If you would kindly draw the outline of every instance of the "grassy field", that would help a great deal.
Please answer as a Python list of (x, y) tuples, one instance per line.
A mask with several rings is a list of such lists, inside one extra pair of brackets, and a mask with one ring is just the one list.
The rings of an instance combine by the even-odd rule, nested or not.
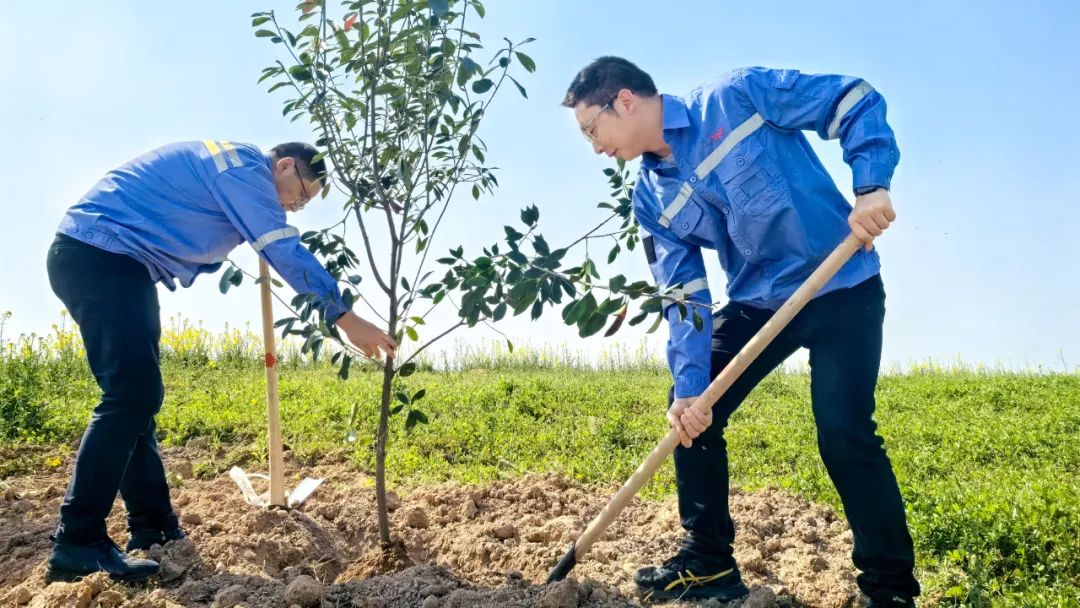
[[(881, 378), (877, 419), (905, 495), (926, 596), (941, 605), (1002, 606), (1080, 606), (1080, 424), (1080, 375), (923, 368)], [(421, 407), (431, 421), (406, 433), (401, 416), (393, 422), (388, 467), (396, 484), (411, 485), (446, 479), (479, 481), (537, 471), (556, 471), (583, 480), (624, 480), (665, 431), (663, 405), (669, 381), (666, 371), (638, 353), (616, 353), (596, 370), (556, 351), (518, 351), (514, 354), (474, 352), (459, 360), (452, 371), (420, 371), (398, 387), (410, 393), (426, 388)], [(167, 398), (158, 422), (163, 444), (176, 446), (198, 436), (227, 447), (224, 458), (197, 463), (199, 474), (214, 475), (234, 464), (252, 464), (264, 450), (264, 391), (257, 339), (239, 330), (217, 337), (182, 323), (166, 333), (164, 358)], [(0, 457), (0, 478), (50, 466), (81, 432), (98, 393), (75, 338), (62, 330), (46, 338), (24, 338), (0, 347)], [(816, 450), (807, 376), (789, 372), (770, 375), (736, 414), (728, 433), (734, 483), (751, 489), (771, 485), (840, 507)], [(280, 386), (286, 443), (300, 460), (314, 461), (330, 450), (350, 449), (358, 466), (370, 467), (380, 377), (360, 370), (343, 383), (329, 367), (305, 364), (297, 356), (287, 357)], [(674, 492), (670, 462), (648, 487), (647, 495), (658, 498)], [(27, 443), (44, 447), (36, 451), (13, 449)]]

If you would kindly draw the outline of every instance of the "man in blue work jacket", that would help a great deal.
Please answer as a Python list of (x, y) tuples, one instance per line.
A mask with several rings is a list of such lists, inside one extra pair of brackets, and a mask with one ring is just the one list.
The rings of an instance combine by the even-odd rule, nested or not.
[(394, 354), (394, 340), (347, 308), (334, 279), (301, 243), (298, 231), (286, 223), (286, 213), (301, 210), (321, 188), (326, 167), (310, 144), (282, 143), (267, 154), (248, 144), (208, 140), (167, 145), (145, 154), (106, 175), (65, 214), (46, 259), (50, 285), (79, 326), (90, 367), (103, 393), (81, 442), (70, 482), (60, 510), (53, 551), (47, 563), (46, 580), (71, 580), (102, 570), (118, 581), (139, 581), (159, 572), (155, 561), (134, 558), (119, 550), (106, 533), (106, 520), (118, 491), (126, 504), (130, 534), (126, 552), (184, 537), (170, 501), (164, 468), (157, 448), (154, 418), (165, 396), (159, 364), (160, 317), (156, 284), (190, 286), (199, 274), (217, 272), (230, 250), (247, 241), (297, 293), (314, 295), (324, 320), (334, 324), (366, 355)]
[[(854, 538), (853, 557), (864, 602), (871, 606), (912, 606), (920, 588), (913, 575), (913, 550), (899, 488), (872, 418), (881, 347), (884, 297), (879, 260), (871, 242), (895, 219), (887, 189), (900, 154), (886, 119), (886, 102), (869, 84), (857, 78), (757, 68), (739, 69), (685, 96), (659, 95), (651, 77), (626, 59), (605, 56), (588, 65), (573, 79), (563, 103), (574, 111), (581, 130), (596, 152), (627, 160), (642, 157), (632, 203), (650, 268), (659, 287), (671, 288), (706, 320), (701, 330), (673, 304), (665, 309), (670, 328), (668, 362), (674, 381), (667, 417), (683, 443), (674, 453), (681, 522), (687, 533), (679, 553), (659, 566), (641, 569), (635, 579), (641, 591), (655, 599), (708, 596), (728, 601), (747, 594), (731, 551), (735, 533), (728, 506), (728, 469), (724, 429), (731, 414), (757, 383), (801, 346), (810, 350), (812, 404), (820, 453), (842, 500)], [(688, 406), (851, 230), (865, 244), (720, 399), (706, 416)], [(826, 139), (839, 139), (854, 176), (855, 208), (843, 197), (804, 137), (807, 129)], [(727, 276), (728, 304), (714, 312), (701, 250), (714, 249)]]

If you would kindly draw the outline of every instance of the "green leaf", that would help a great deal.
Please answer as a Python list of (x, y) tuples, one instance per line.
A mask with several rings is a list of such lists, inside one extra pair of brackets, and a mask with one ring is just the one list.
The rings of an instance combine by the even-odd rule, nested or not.
[(397, 391), (395, 394), (395, 398), (401, 403), (406, 405), (410, 403), (410, 398), (405, 392), (401, 391)]
[(618, 275), (611, 278), (609, 282), (609, 287), (610, 291), (615, 292), (619, 292), (625, 285), (626, 281), (626, 277), (623, 275)]
[(582, 337), (588, 337), (596, 333), (602, 329), (606, 323), (607, 315), (601, 314), (594, 314), (586, 319), (584, 323), (579, 324), (579, 335)]
[(232, 265), (223, 272), (219, 282), (219, 288), (222, 294), (226, 293), (232, 284), (231, 279), (232, 274), (237, 270)]
[(521, 211), (521, 221), (530, 227), (535, 225), (539, 217), (539, 209), (534, 205), (527, 207)]
[(419, 410), (411, 409), (406, 417), (405, 427), (407, 431), (411, 430), (416, 424), (427, 424), (428, 420), (427, 416)]
[(518, 51), (515, 51), (515, 55), (519, 61), (528, 72), (534, 72), (536, 69), (536, 65), (532, 58), (527, 55)]
[(273, 37), (277, 36), (277, 33), (273, 31), (265, 29), (260, 29), (255, 32), (255, 36), (260, 38), (269, 37)]
[(415, 372), (416, 368), (416, 364), (412, 362), (409, 362), (399, 368), (398, 373), (401, 377), (407, 377), (411, 375)]
[(426, 394), (426, 389), (421, 389), (415, 393), (411, 398), (410, 402), (415, 403), (423, 398)]
[(532, 305), (539, 291), (539, 285), (537, 281), (533, 280), (528, 280), (514, 286), (509, 293), (509, 304), (514, 308), (515, 315), (523, 312)]
[(347, 380), (349, 375), (349, 371), (352, 361), (352, 357), (346, 354), (339, 370), (338, 375), (342, 380)]
[(481, 94), (486, 92), (494, 86), (494, 82), (492, 80), (485, 78), (473, 82), (472, 88), (475, 93)]
[(513, 77), (508, 75), (507, 77), (511, 80), (516, 87), (523, 98), (528, 98), (527, 92), (525, 88)]
[(416, 330), (411, 326), (405, 328), (405, 332), (412, 341), (418, 341), (418, 334)]

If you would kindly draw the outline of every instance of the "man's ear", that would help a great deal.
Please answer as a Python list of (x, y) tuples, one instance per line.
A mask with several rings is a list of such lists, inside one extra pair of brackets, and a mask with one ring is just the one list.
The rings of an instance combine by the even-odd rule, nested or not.
[(636, 109), (638, 98), (631, 90), (624, 88), (618, 92), (614, 105), (622, 108), (622, 113), (629, 114), (633, 114)]

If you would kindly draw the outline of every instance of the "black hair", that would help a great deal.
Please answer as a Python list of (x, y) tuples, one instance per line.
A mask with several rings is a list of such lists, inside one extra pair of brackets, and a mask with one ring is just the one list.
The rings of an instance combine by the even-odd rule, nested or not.
[(657, 95), (657, 89), (651, 76), (626, 59), (612, 56), (605, 56), (596, 59), (584, 68), (575, 76), (568, 89), (562, 105), (572, 108), (583, 102), (588, 106), (597, 105), (602, 106), (615, 100), (620, 90), (627, 89), (638, 95), (651, 97)]
[(272, 155), (279, 159), (287, 157), (293, 158), (302, 177), (309, 181), (317, 181), (323, 179), (326, 174), (326, 164), (323, 158), (313, 161), (318, 152), (316, 148), (310, 144), (299, 142), (289, 142), (275, 145), (271, 150)]

